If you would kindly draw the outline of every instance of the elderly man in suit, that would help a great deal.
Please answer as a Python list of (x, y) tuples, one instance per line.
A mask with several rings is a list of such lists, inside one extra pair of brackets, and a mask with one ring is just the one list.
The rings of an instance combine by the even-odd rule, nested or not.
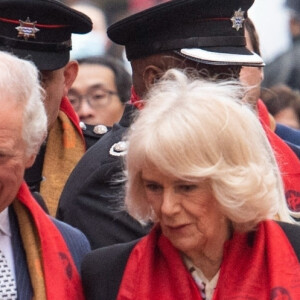
[(42, 210), (33, 197), (23, 179), (25, 169), (31, 166), (47, 133), (47, 118), (43, 102), (44, 91), (40, 86), (37, 69), (32, 63), (18, 58), (6, 52), (0, 52), (0, 100), (1, 104), (0, 115), (0, 271), (0, 299), (52, 299), (58, 299), (62, 300), (71, 299), (84, 299), (79, 272), (79, 268), (82, 258), (90, 249), (89, 243), (82, 233), (66, 224), (53, 219)]

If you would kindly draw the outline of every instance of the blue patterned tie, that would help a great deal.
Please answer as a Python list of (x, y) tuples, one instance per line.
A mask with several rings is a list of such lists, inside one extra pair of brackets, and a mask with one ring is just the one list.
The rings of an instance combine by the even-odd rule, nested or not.
[(16, 284), (12, 274), (11, 270), (8, 265), (7, 262), (6, 258), (1, 250), (0, 251), (0, 299), (3, 300), (15, 300), (17, 299), (17, 295)]

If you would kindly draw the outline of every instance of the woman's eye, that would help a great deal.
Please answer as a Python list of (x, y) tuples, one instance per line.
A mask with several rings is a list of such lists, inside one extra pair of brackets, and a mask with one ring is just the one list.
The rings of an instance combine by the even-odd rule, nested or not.
[(146, 189), (153, 192), (157, 192), (162, 190), (162, 187), (160, 185), (152, 183), (147, 184), (145, 185)]
[(189, 192), (193, 191), (198, 187), (195, 185), (181, 185), (177, 188), (181, 191), (184, 192)]

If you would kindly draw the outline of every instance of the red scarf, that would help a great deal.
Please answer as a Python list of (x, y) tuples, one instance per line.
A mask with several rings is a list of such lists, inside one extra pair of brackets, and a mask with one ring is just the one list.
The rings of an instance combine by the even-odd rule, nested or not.
[(287, 201), (290, 209), (296, 211), (300, 211), (300, 164), (299, 160), (295, 154), (284, 141), (273, 132), (269, 129), (270, 123), (269, 114), (266, 107), (260, 99), (257, 104), (258, 111), (260, 120), (262, 124), (271, 145), (274, 151), (277, 162), (279, 166), (284, 184)]
[(130, 103), (132, 104), (140, 110), (141, 109), (144, 107), (144, 103), (141, 99), (136, 93), (134, 88), (132, 85), (131, 90), (131, 94)]
[(77, 300), (81, 300), (85, 299), (83, 294), (80, 276), (73, 261), (72, 257), (61, 234), (49, 217), (44, 212), (33, 198), (25, 182), (23, 182), (18, 193), (17, 198), (28, 210), (32, 218), (40, 240), (41, 246), (41, 252), (43, 264), (43, 274), (45, 282), (46, 292), (47, 299), (64, 300), (68, 299)]
[[(290, 295), (290, 299), (299, 299), (300, 291), (300, 269), (298, 260), (292, 247), (284, 233), (278, 224), (272, 221), (266, 221), (260, 223), (257, 231), (249, 234), (235, 233), (232, 239), (225, 243), (223, 259), (221, 266), (219, 278), (213, 300), (245, 299), (277, 299), (276, 296), (286, 292)], [(157, 225), (153, 230), (136, 245), (129, 258), (122, 280), (117, 300), (180, 300), (185, 299), (202, 300), (201, 295), (192, 277), (186, 268), (179, 253), (161, 232)]]

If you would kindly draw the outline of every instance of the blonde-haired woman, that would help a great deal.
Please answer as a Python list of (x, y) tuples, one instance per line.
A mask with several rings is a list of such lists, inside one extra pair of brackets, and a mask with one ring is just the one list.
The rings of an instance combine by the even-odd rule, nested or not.
[[(204, 299), (273, 299), (284, 293), (294, 300), (300, 292), (299, 266), (300, 248), (296, 238), (300, 233), (299, 225), (294, 225), (286, 205), (280, 174), (271, 148), (262, 127), (253, 111), (239, 100), (243, 98), (243, 89), (237, 81), (216, 83), (202, 80), (192, 80), (179, 70), (170, 70), (149, 92), (145, 107), (139, 114), (128, 135), (128, 149), (126, 161), (127, 173), (127, 192), (125, 201), (127, 209), (132, 216), (143, 221), (152, 220), (155, 225), (152, 231), (144, 238), (134, 243), (118, 245), (98, 250), (88, 255), (83, 265), (83, 282), (88, 299)], [(271, 221), (279, 217), (283, 222)]]

